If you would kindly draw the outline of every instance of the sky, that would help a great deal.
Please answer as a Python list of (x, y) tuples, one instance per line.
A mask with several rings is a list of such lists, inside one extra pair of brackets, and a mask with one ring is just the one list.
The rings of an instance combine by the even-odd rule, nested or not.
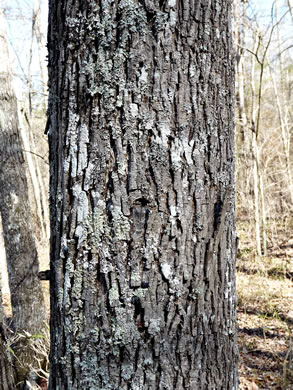
[[(33, 13), (34, 0), (2, 0), (2, 6), (4, 6), (6, 19), (7, 19), (7, 35), (10, 53), (10, 60), (12, 64), (12, 68), (14, 73), (14, 86), (18, 99), (21, 99), (26, 86), (25, 78), (27, 74), (29, 62), (31, 39), (32, 11)], [(37, 85), (40, 83), (39, 64), (39, 57), (36, 42), (35, 40), (33, 45), (32, 68), (32, 75), (33, 81), (38, 89)], [(48, 5), (46, 0), (40, 0), (41, 16), (41, 26), (42, 32), (46, 38)], [(46, 57), (46, 52), (42, 52), (42, 56)]]

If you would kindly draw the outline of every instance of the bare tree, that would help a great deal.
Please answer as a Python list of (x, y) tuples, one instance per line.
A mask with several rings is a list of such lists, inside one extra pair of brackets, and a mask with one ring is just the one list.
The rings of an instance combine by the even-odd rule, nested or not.
[(49, 130), (51, 173), (50, 195), (51, 211), (51, 362), (50, 389), (133, 389), (142, 390), (177, 389), (237, 389), (237, 357), (235, 317), (235, 258), (233, 130), (234, 116), (234, 68), (231, 27), (231, 2), (224, 0), (218, 2), (196, 1), (143, 1), (135, 0), (76, 2), (50, 0), (49, 14)]
[[(256, 251), (258, 255), (266, 255), (268, 243), (267, 232), (268, 228), (267, 219), (279, 218), (279, 207), (283, 208), (287, 204), (287, 210), (291, 210), (292, 198), (292, 163), (290, 155), (290, 108), (289, 99), (285, 98), (285, 85), (290, 85), (290, 77), (283, 72), (283, 56), (285, 52), (281, 47), (281, 31), (282, 23), (286, 21), (287, 11), (283, 12), (279, 17), (277, 3), (273, 1), (271, 11), (271, 19), (266, 18), (266, 26), (261, 24), (259, 16), (254, 12), (249, 4), (240, 6), (246, 7), (245, 12), (236, 12), (236, 26), (242, 24), (247, 36), (246, 42), (240, 40), (236, 29), (236, 41), (238, 53), (243, 54), (239, 58), (237, 70), (237, 101), (238, 105), (237, 136), (237, 188), (241, 193), (239, 197), (239, 209), (249, 215), (250, 205), (253, 201), (255, 225), (254, 229), (255, 235)], [(280, 76), (278, 81), (272, 71), (273, 65), (279, 69)], [(246, 139), (250, 139), (250, 151), (246, 149), (243, 133), (247, 135)], [(236, 11), (241, 7), (237, 4)]]

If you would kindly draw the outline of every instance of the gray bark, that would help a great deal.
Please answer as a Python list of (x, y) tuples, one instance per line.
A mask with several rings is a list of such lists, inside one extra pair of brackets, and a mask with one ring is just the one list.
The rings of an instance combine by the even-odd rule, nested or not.
[(15, 389), (13, 369), (12, 366), (11, 358), (8, 347), (7, 328), (3, 309), (2, 300), (2, 294), (1, 275), (0, 278), (0, 390), (13, 390)]
[(180, 389), (237, 389), (237, 361), (235, 305), (234, 147), (233, 131), (234, 99), (234, 56), (231, 39), (231, 1), (146, 1), (133, 0), (78, 2), (50, 0), (49, 5), (49, 113), (51, 236), (51, 362), (50, 389), (130, 389), (135, 390)]
[(24, 157), (22, 143), (20, 139), (18, 123), (17, 102), (12, 86), (12, 81), (5, 33), (3, 29), (5, 25), (1, 10), (0, 13), (1, 18), (0, 45), (1, 60), (0, 65), (0, 207), (7, 260), (14, 327), (18, 330), (25, 330), (33, 334), (43, 328), (45, 317), (45, 311), (41, 285), (38, 275), (39, 269), (38, 258), (32, 227), (32, 220), (28, 195), (28, 190), (26, 174), (27, 166)]
[[(46, 316), (41, 285), (38, 275), (39, 271), (38, 258), (32, 227), (32, 220), (28, 194), (26, 171), (27, 167), (23, 154), (23, 149), (19, 133), (17, 105), (16, 98), (12, 86), (12, 82), (7, 45), (4, 28), (5, 25), (2, 10), (0, 10), (0, 134), (0, 208), (7, 262), (13, 315), (13, 327), (16, 333), (25, 331), (33, 335), (40, 332), (43, 327)], [(23, 381), (32, 367), (31, 365), (34, 360), (29, 344), (25, 339), (22, 339), (12, 347), (17, 357), (15, 362), (17, 377), (16, 382)]]
[[(32, 226), (32, 218), (28, 194), (28, 186), (26, 174), (27, 164), (24, 158), (22, 143), (20, 137), (16, 96), (13, 90), (7, 43), (4, 29), (5, 23), (2, 10), (0, 8), (0, 207), (8, 271), (13, 317), (13, 328), (16, 333), (21, 333), (25, 331), (32, 335), (39, 334), (45, 325), (46, 315), (41, 283), (38, 277), (39, 271), (38, 256)], [(21, 382), (25, 380), (29, 372), (33, 367), (36, 353), (31, 349), (29, 340), (22, 338), (12, 346), (16, 356), (15, 364), (16, 370), (16, 382)]]

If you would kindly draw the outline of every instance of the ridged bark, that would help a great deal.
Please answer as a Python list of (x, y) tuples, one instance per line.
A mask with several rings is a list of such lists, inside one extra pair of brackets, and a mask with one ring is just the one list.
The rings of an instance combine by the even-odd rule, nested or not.
[(233, 132), (234, 98), (234, 56), (231, 39), (231, 5), (229, 0), (140, 1), (136, 0), (59, 1), (51, 0), (49, 8), (49, 134), (51, 169), (50, 195), (51, 213), (51, 390), (76, 389), (196, 390), (237, 388), (237, 359), (235, 311), (234, 144)]

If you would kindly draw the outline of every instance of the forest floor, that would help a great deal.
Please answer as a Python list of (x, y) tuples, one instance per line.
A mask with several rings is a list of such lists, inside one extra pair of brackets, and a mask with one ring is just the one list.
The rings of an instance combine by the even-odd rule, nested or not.
[(285, 232), (278, 232), (276, 243), (270, 243), (267, 256), (256, 257), (251, 246), (253, 241), (241, 229), (240, 235), (240, 243), (238, 252), (237, 271), (238, 313), (238, 340), (240, 356), (239, 361), (240, 390), (255, 390), (259, 389), (274, 390), (293, 390), (293, 242), (292, 237), (286, 237)]

